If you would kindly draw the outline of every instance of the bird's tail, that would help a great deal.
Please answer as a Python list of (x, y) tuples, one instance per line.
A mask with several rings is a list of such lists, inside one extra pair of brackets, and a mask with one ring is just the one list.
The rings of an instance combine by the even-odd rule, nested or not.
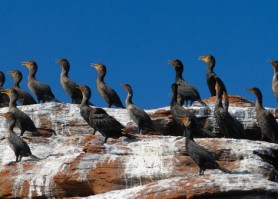
[(218, 169), (222, 170), (223, 172), (231, 174), (233, 172), (225, 168), (218, 165)]
[(54, 98), (53, 101), (59, 103), (61, 103), (61, 101), (57, 100), (59, 99)]
[(55, 131), (53, 129), (41, 128), (37, 128), (37, 133), (36, 131), (37, 135), (37, 136), (50, 137), (53, 135), (57, 135)]
[(136, 139), (138, 138), (134, 135), (133, 135), (126, 133), (122, 133), (122, 136), (124, 136), (131, 139)]
[(205, 102), (200, 99), (201, 100), (198, 100), (199, 103), (208, 108), (209, 108), (207, 104)]
[(32, 154), (30, 155), (31, 159), (37, 161), (41, 159), (37, 157), (36, 156)]

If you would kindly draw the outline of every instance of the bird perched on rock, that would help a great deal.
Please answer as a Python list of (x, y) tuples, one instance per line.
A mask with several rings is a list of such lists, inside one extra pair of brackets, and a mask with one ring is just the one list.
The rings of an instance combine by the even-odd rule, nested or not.
[(188, 154), (199, 167), (199, 175), (204, 175), (204, 171), (207, 169), (219, 169), (227, 173), (232, 173), (232, 172), (219, 165), (216, 161), (216, 155), (198, 144), (197, 144), (193, 138), (193, 133), (194, 135), (196, 131), (195, 126), (195, 122), (189, 117), (183, 117), (185, 118), (180, 118), (184, 126), (184, 131), (186, 131), (186, 145), (185, 143), (186, 150)]
[[(218, 78), (218, 82), (220, 85), (222, 89), (222, 92), (228, 93), (227, 92), (225, 85), (221, 79), (217, 76), (213, 70), (215, 66), (216, 61), (215, 60), (214, 56), (213, 56), (209, 54), (207, 55), (198, 57), (200, 58), (198, 59), (206, 63), (207, 63), (207, 69), (206, 76), (207, 84), (211, 94), (211, 96), (216, 96), (215, 86), (216, 82), (216, 78)], [(222, 93), (221, 94), (222, 96)]]
[[(188, 110), (184, 108), (177, 103), (177, 91), (178, 87), (176, 83), (175, 83), (171, 85), (172, 91), (172, 98), (170, 106), (171, 113), (175, 121), (182, 130), (184, 128), (182, 123), (179, 118), (182, 117), (189, 117), (195, 121), (196, 131), (196, 135), (204, 137), (213, 137), (212, 133), (203, 128), (203, 127), (195, 115)], [(183, 135), (185, 138), (185, 134)], [(185, 131), (183, 132), (185, 133)]]
[(2, 92), (9, 96), (10, 100), (9, 105), (9, 112), (13, 113), (15, 115), (16, 119), (16, 121), (15, 126), (19, 128), (21, 132), (20, 131), (20, 136), (23, 136), (24, 132), (27, 131), (31, 132), (35, 135), (45, 135), (50, 134), (48, 135), (56, 134), (54, 130), (50, 129), (46, 129), (36, 128), (35, 125), (29, 116), (19, 109), (17, 108), (16, 103), (16, 102), (18, 98), (18, 94), (16, 90), (12, 88), (2, 91)]
[(43, 102), (43, 103), (52, 101), (59, 102), (59, 100), (57, 100), (51, 90), (50, 86), (46, 84), (42, 83), (37, 80), (35, 76), (38, 69), (37, 63), (34, 61), (25, 61), (27, 62), (22, 62), (22, 65), (26, 67), (29, 71), (28, 80), (28, 86), (30, 90), (37, 98), (38, 103)]
[(26, 105), (37, 104), (37, 103), (33, 97), (27, 92), (21, 89), (20, 87), (20, 83), (22, 79), (22, 74), (19, 70), (16, 70), (9, 72), (9, 74), (14, 80), (13, 88), (18, 92), (18, 99), (17, 101), (23, 105)]
[[(8, 107), (9, 105), (9, 97), (7, 95), (0, 93), (0, 108), (4, 107)], [(3, 72), (1, 70), (0, 72), (0, 91), (4, 90), (3, 86), (5, 82), (5, 76)]]
[[(134, 136), (126, 133), (122, 133), (125, 128), (125, 127), (113, 117), (108, 114), (104, 109), (97, 107), (92, 107), (92, 109), (88, 109), (88, 107), (82, 108), (81, 110), (80, 108), (82, 116), (93, 129), (94, 127), (94, 132), (98, 131), (100, 133), (105, 137), (103, 143), (103, 144), (106, 143), (107, 139), (110, 138), (118, 138), (122, 136), (124, 136), (130, 138), (137, 138)], [(85, 101), (90, 99), (91, 93), (89, 87), (83, 86), (79, 86), (81, 87), (77, 87), (82, 91), (84, 104), (87, 102)]]
[(178, 90), (177, 103), (182, 106), (184, 103), (185, 100), (186, 104), (187, 105), (188, 105), (188, 101), (191, 101), (191, 105), (193, 101), (197, 101), (203, 105), (207, 107), (206, 103), (201, 100), (200, 95), (197, 89), (192, 85), (183, 79), (183, 75), (182, 74), (184, 69), (183, 65), (181, 61), (177, 59), (169, 61), (169, 63), (175, 68), (176, 76), (176, 80), (175, 82), (178, 86)]
[(70, 79), (68, 74), (70, 69), (70, 64), (67, 59), (60, 59), (57, 63), (61, 66), (62, 70), (60, 77), (60, 82), (63, 88), (67, 93), (71, 99), (73, 104), (80, 104), (82, 100), (82, 95), (81, 91), (77, 88), (78, 85), (73, 81)]
[(16, 157), (16, 161), (14, 162), (20, 162), (23, 156), (24, 157), (30, 157), (34, 160), (40, 160), (40, 159), (32, 154), (29, 146), (28, 145), (21, 137), (17, 136), (13, 129), (15, 126), (16, 122), (16, 118), (14, 114), (10, 112), (8, 112), (4, 114), (3, 117), (7, 119), (8, 123), (8, 125), (7, 129), (5, 133), (5, 137), (7, 142), (10, 147), (14, 152)]
[(131, 119), (137, 124), (138, 128), (138, 133), (142, 134), (146, 131), (155, 131), (153, 123), (151, 119), (147, 113), (144, 110), (137, 106), (133, 104), (132, 99), (133, 95), (133, 91), (131, 86), (128, 84), (122, 84), (122, 86), (128, 93), (126, 100), (126, 108)]
[(262, 134), (262, 136), (261, 140), (262, 140), (266, 137), (272, 141), (273, 142), (277, 143), (278, 141), (278, 124), (276, 120), (272, 114), (264, 108), (262, 103), (263, 97), (261, 92), (259, 88), (255, 87), (251, 87), (253, 88), (246, 89), (250, 92), (255, 94), (257, 99), (256, 100), (255, 109), (256, 107), (256, 118)]
[(90, 116), (91, 112), (92, 114), (94, 113), (94, 109), (90, 106), (90, 102), (89, 101), (91, 97), (91, 91), (89, 87), (84, 85), (82, 86), (77, 86), (77, 89), (79, 89), (83, 96), (82, 101), (80, 105), (80, 113), (83, 119), (94, 129), (93, 134), (94, 136), (96, 132), (93, 126), (90, 122)]
[(271, 61), (270, 62), (273, 67), (274, 71), (274, 72), (272, 80), (272, 87), (273, 93), (277, 101), (278, 99), (278, 61), (274, 60), (273, 60)]
[(242, 124), (228, 112), (227, 108), (224, 108), (222, 102), (222, 97), (221, 93), (223, 93), (223, 90), (217, 80), (215, 86), (216, 94), (216, 98), (215, 105), (214, 114), (216, 121), (216, 122), (220, 129), (221, 133), (223, 133), (226, 138), (244, 138), (245, 132)]
[(91, 66), (95, 68), (96, 69), (98, 73), (97, 82), (97, 89), (100, 94), (107, 104), (109, 108), (113, 105), (117, 107), (124, 108), (124, 107), (120, 99), (120, 98), (116, 92), (104, 82), (104, 78), (106, 74), (106, 66), (103, 64), (92, 64)]

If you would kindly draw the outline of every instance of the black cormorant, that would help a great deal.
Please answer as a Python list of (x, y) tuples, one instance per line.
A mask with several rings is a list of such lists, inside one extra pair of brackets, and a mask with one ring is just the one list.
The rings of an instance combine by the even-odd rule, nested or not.
[(21, 89), (19, 85), (22, 79), (22, 74), (19, 70), (15, 70), (10, 72), (9, 73), (12, 78), (13, 76), (14, 82), (13, 87), (18, 93), (18, 100), (17, 100), (20, 104), (24, 105), (37, 104), (37, 103), (33, 97), (27, 92)]
[[(0, 93), (0, 108), (4, 107), (8, 107), (9, 105), (9, 97), (6, 95), (2, 93)], [(0, 73), (0, 91), (3, 91), (4, 90), (3, 86), (5, 82), (5, 76), (3, 72), (1, 70)]]
[(207, 169), (219, 169), (227, 173), (232, 173), (232, 172), (220, 166), (216, 161), (216, 155), (198, 144), (197, 144), (193, 138), (193, 134), (196, 132), (195, 127), (195, 122), (189, 117), (184, 117), (186, 118), (181, 118), (181, 122), (183, 123), (184, 127), (184, 131), (186, 131), (186, 142), (185, 147), (188, 154), (199, 167), (199, 175), (204, 175), (204, 171)]
[[(177, 103), (177, 84), (175, 83), (171, 85), (172, 91), (172, 98), (170, 106), (171, 113), (175, 121), (182, 130), (183, 130), (183, 125), (179, 118), (182, 117), (189, 117), (195, 121), (196, 127), (196, 134), (203, 137), (211, 137), (213, 136), (212, 133), (203, 128), (203, 127), (194, 114), (192, 113), (188, 110), (184, 108)], [(185, 137), (185, 133), (183, 136)]]
[(7, 129), (5, 133), (5, 137), (7, 142), (10, 147), (14, 152), (16, 157), (16, 161), (14, 162), (20, 162), (23, 156), (24, 157), (30, 157), (34, 160), (39, 160), (39, 158), (35, 156), (31, 153), (30, 147), (28, 145), (21, 137), (17, 136), (13, 129), (16, 123), (16, 118), (14, 114), (10, 112), (8, 112), (4, 114), (3, 117), (7, 119), (8, 123), (8, 125)]
[(69, 78), (68, 74), (70, 69), (70, 65), (67, 59), (60, 59), (57, 63), (61, 66), (62, 70), (60, 77), (60, 82), (63, 88), (67, 93), (71, 99), (73, 104), (80, 104), (82, 100), (82, 95), (81, 91), (77, 88), (78, 85), (73, 81)]
[(250, 92), (255, 94), (257, 99), (256, 102), (255, 106), (256, 108), (256, 118), (258, 122), (258, 124), (261, 130), (262, 136), (262, 140), (266, 137), (272, 141), (273, 142), (277, 143), (278, 139), (278, 124), (276, 120), (272, 114), (263, 107), (262, 102), (263, 97), (261, 92), (259, 88), (255, 87), (247, 89)]
[[(92, 107), (92, 109), (90, 110), (85, 110), (84, 108), (84, 115), (89, 115), (89, 120), (88, 124), (93, 128), (94, 128), (94, 132), (98, 131), (100, 133), (105, 137), (103, 144), (106, 143), (107, 139), (110, 138), (118, 138), (122, 136), (124, 136), (130, 138), (135, 138), (135, 136), (126, 133), (122, 133), (125, 128), (125, 127), (113, 117), (108, 114), (107, 113), (104, 109), (97, 107)], [(78, 88), (82, 91), (84, 101), (86, 101), (85, 98), (89, 100), (91, 93), (88, 86), (87, 87), (82, 86)], [(87, 116), (85, 116), (85, 118), (82, 116), (86, 121)], [(90, 114), (87, 113), (90, 111)]]
[(137, 124), (138, 128), (138, 133), (142, 134), (147, 131), (155, 131), (153, 123), (151, 119), (147, 113), (144, 110), (137, 106), (133, 104), (132, 99), (133, 95), (133, 91), (130, 85), (128, 84), (122, 84), (122, 87), (126, 90), (128, 94), (126, 100), (126, 108), (128, 111), (130, 118)]
[(106, 66), (103, 64), (92, 64), (92, 68), (93, 67), (97, 70), (98, 74), (97, 81), (97, 89), (100, 94), (102, 97), (106, 102), (109, 108), (113, 105), (117, 107), (124, 108), (125, 108), (122, 103), (119, 96), (118, 95), (111, 87), (107, 86), (105, 82), (104, 83), (104, 78), (106, 74)]
[(169, 62), (175, 69), (176, 73), (176, 80), (175, 82), (178, 86), (178, 90), (177, 103), (181, 105), (181, 107), (184, 103), (185, 100), (186, 104), (187, 105), (188, 105), (188, 101), (191, 101), (191, 105), (193, 101), (197, 101), (207, 107), (206, 103), (203, 102), (200, 97), (199, 93), (196, 88), (183, 79), (182, 73), (184, 68), (182, 63), (180, 60), (176, 59)]
[(274, 72), (272, 82), (272, 87), (273, 93), (277, 101), (278, 99), (278, 61), (274, 60), (273, 60), (270, 62), (274, 69)]
[(245, 132), (242, 124), (229, 113), (227, 109), (229, 107), (225, 108), (223, 107), (222, 100), (221, 90), (222, 90), (221, 86), (220, 86), (217, 81), (215, 85), (216, 94), (216, 98), (215, 105), (214, 114), (216, 121), (216, 122), (220, 129), (220, 132), (223, 133), (226, 138), (244, 138)]
[(38, 69), (38, 67), (35, 61), (25, 61), (27, 62), (22, 62), (22, 66), (26, 66), (29, 71), (28, 80), (28, 86), (30, 90), (37, 98), (38, 103), (40, 103), (42, 101), (43, 103), (53, 101), (59, 102), (55, 97), (51, 90), (50, 86), (41, 82), (37, 81), (35, 76)]
[[(207, 84), (211, 94), (211, 96), (216, 96), (215, 86), (216, 82), (216, 78), (218, 78), (218, 82), (220, 85), (222, 89), (226, 94), (227, 92), (225, 85), (221, 79), (215, 74), (213, 70), (216, 62), (214, 56), (213, 56), (209, 54), (204, 56), (199, 57), (199, 60), (201, 60), (206, 63), (207, 63), (207, 69), (206, 76)], [(222, 96), (222, 93), (221, 94)]]

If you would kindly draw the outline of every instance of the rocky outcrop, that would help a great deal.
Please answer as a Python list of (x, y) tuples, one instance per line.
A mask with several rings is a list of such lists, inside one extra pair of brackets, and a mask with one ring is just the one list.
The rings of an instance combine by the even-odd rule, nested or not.
[[(227, 169), (232, 170), (234, 174), (226, 174), (218, 170), (206, 170), (204, 176), (198, 176), (198, 168), (187, 154), (185, 147), (185, 139), (180, 136), (182, 132), (173, 121), (168, 107), (148, 111), (160, 134), (137, 135), (137, 140), (122, 137), (118, 139), (108, 139), (107, 143), (102, 146), (103, 137), (98, 133), (91, 135), (92, 130), (80, 116), (78, 105), (51, 103), (18, 107), (33, 119), (37, 127), (46, 128), (52, 128), (58, 135), (33, 137), (31, 133), (26, 132), (23, 137), (28, 143), (34, 155), (40, 157), (41, 161), (32, 161), (28, 158), (23, 158), (22, 162), (15, 164), (8, 164), (16, 158), (4, 139), (6, 124), (4, 120), (0, 120), (0, 169), (0, 198), (7, 198), (64, 198), (68, 197), (103, 198), (220, 198), (278, 198), (278, 145), (257, 140), (260, 136), (255, 117), (255, 112), (253, 103), (233, 95), (230, 99), (230, 112), (242, 122), (251, 140), (243, 140), (219, 138), (196, 138), (196, 142), (217, 154), (219, 164)], [(207, 128), (212, 130), (217, 137), (221, 135), (216, 126), (213, 113), (196, 104), (190, 108)], [(127, 127), (129, 134), (137, 131), (136, 127), (128, 116), (126, 110), (120, 109), (105, 109), (110, 114)], [(213, 98), (205, 101), (213, 108)], [(0, 113), (6, 112), (8, 108), (1, 108)], [(275, 115), (276, 109), (270, 109)]]

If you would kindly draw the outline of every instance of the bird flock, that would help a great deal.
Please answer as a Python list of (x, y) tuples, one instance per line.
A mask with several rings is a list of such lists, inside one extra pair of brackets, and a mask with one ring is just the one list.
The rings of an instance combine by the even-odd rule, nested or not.
[[(16, 157), (16, 162), (20, 162), (22, 157), (30, 157), (35, 160), (40, 160), (32, 154), (28, 145), (22, 138), (25, 131), (33, 132), (33, 136), (38, 136), (42, 134), (46, 131), (50, 134), (57, 134), (51, 129), (40, 129), (35, 126), (33, 122), (27, 114), (17, 108), (17, 105), (26, 105), (49, 102), (51, 101), (60, 102), (53, 93), (49, 85), (41, 82), (36, 79), (36, 74), (38, 70), (37, 62), (30, 60), (21, 63), (29, 70), (28, 81), (28, 87), (31, 92), (36, 98), (36, 101), (32, 95), (20, 88), (20, 83), (22, 79), (22, 73), (18, 70), (10, 71), (9, 74), (14, 80), (13, 88), (6, 89), (2, 88), (5, 81), (4, 73), (0, 71), (0, 107), (9, 107), (9, 111), (2, 116), (8, 121), (8, 125), (5, 135), (7, 142), (14, 152)], [(183, 78), (183, 64), (179, 59), (169, 61), (175, 70), (175, 81), (171, 86), (173, 95), (170, 105), (170, 110), (174, 120), (184, 133), (186, 150), (195, 163), (199, 166), (200, 170), (199, 174), (203, 176), (205, 169), (219, 169), (230, 174), (232, 172), (218, 165), (214, 154), (198, 144), (194, 140), (193, 136), (214, 137), (214, 134), (204, 128), (195, 115), (182, 105), (188, 106), (197, 101), (209, 111), (211, 110), (201, 98), (197, 89)], [(108, 114), (104, 109), (93, 105), (90, 101), (91, 95), (91, 91), (88, 86), (75, 83), (69, 76), (70, 64), (67, 59), (61, 59), (56, 62), (61, 66), (60, 84), (71, 99), (72, 104), (80, 104), (80, 115), (93, 129), (93, 135), (97, 132), (101, 133), (104, 138), (103, 143), (107, 142), (108, 138), (117, 138), (124, 136), (135, 140), (137, 136), (127, 133), (125, 127), (113, 117)], [(224, 137), (238, 139), (246, 139), (245, 131), (242, 124), (234, 117), (229, 112), (229, 100), (226, 86), (219, 76), (217, 76), (213, 70), (216, 62), (214, 56), (208, 54), (198, 58), (207, 64), (206, 80), (211, 96), (216, 96), (215, 104), (213, 113), (216, 123)], [(263, 97), (259, 88), (255, 87), (246, 90), (256, 95), (256, 103), (255, 105), (257, 121), (261, 131), (262, 140), (277, 143), (278, 141), (278, 124), (274, 116), (263, 107), (262, 101)], [(138, 127), (138, 134), (142, 134), (158, 131), (147, 113), (141, 108), (135, 105), (132, 100), (133, 92), (131, 85), (127, 84), (122, 84), (123, 89), (127, 90), (127, 95), (125, 103), (128, 113), (130, 117)], [(107, 67), (103, 64), (92, 64), (91, 67), (95, 68), (98, 74), (96, 82), (97, 89), (109, 108), (113, 106), (120, 108), (125, 108), (118, 95), (112, 88), (105, 83), (104, 79), (107, 72)], [(274, 69), (272, 84), (274, 95), (278, 100), (278, 61), (271, 60), (270, 62)], [(20, 129), (20, 137), (13, 130), (14, 126)]]

